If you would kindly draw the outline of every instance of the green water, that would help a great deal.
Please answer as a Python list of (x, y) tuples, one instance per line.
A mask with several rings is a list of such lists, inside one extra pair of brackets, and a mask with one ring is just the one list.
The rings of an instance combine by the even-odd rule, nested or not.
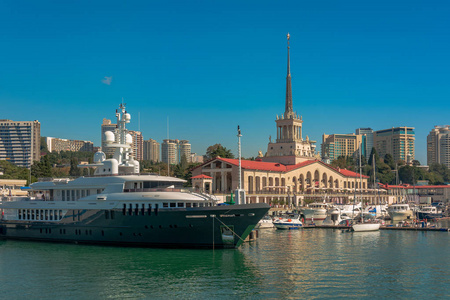
[(0, 289), (3, 299), (120, 299), (128, 298), (165, 299), (173, 298), (190, 299), (229, 299), (233, 298), (256, 299), (268, 298), (273, 299), (332, 299), (351, 298), (442, 299), (450, 297), (450, 256), (447, 251), (450, 244), (450, 233), (443, 232), (384, 231), (360, 233), (351, 233), (327, 229), (307, 229), (295, 231), (269, 230), (261, 230), (259, 239), (236, 250), (194, 250), (127, 248), (11, 241), (0, 241)]

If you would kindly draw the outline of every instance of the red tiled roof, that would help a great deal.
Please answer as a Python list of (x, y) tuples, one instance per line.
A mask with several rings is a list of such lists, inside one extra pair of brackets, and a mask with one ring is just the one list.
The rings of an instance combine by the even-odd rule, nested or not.
[(212, 177), (202, 174), (199, 175), (191, 177), (191, 179), (212, 179)]
[(450, 185), (429, 185), (421, 186), (415, 185), (417, 186), (409, 185), (390, 185), (386, 184), (386, 185), (381, 184), (382, 187), (388, 189), (396, 188), (399, 189), (421, 189), (440, 188), (450, 188)]
[[(281, 172), (286, 172), (294, 170), (314, 163), (319, 163), (336, 171), (347, 177), (360, 177), (359, 173), (358, 173), (344, 169), (337, 169), (333, 167), (318, 160), (310, 160), (306, 161), (293, 165), (285, 165), (280, 163), (245, 160), (241, 160), (241, 166), (243, 169), (256, 170), (266, 171)], [(239, 159), (234, 159), (217, 157), (216, 159), (220, 160), (233, 165), (238, 166), (239, 164)], [(362, 174), (362, 178), (368, 178), (370, 177)]]
[[(346, 169), (338, 169), (337, 171), (341, 173), (343, 175), (349, 177), (360, 177), (360, 174)], [(370, 178), (370, 177), (365, 175), (361, 175), (362, 178)]]

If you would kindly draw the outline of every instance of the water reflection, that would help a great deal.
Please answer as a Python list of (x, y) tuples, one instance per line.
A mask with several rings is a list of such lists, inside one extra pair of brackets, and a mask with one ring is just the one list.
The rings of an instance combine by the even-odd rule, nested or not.
[(12, 298), (171, 298), (195, 299), (202, 298), (270, 298), (274, 299), (319, 298), (373, 298), (449, 297), (450, 258), (445, 252), (450, 243), (450, 234), (441, 232), (387, 231), (350, 233), (341, 230), (321, 229), (305, 229), (293, 231), (261, 230), (259, 239), (236, 250), (192, 250), (125, 248), (7, 241), (0, 242), (0, 288), (4, 296)]

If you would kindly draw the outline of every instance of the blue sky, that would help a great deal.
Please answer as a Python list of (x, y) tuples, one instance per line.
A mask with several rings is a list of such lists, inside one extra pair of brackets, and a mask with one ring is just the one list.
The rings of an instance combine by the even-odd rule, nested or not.
[[(145, 139), (152, 138), (160, 142), (167, 137), (167, 119), (169, 119), (169, 138), (189, 139), (193, 152), (204, 154), (208, 146), (219, 143), (237, 153), (236, 126), (241, 125), (243, 157), (256, 156), (259, 150), (266, 152), (269, 136), (276, 137), (275, 116), (284, 112), (286, 70), (286, 33), (291, 34), (291, 68), (294, 111), (303, 116), (303, 138), (307, 135), (320, 146), (322, 134), (353, 133), (357, 127), (370, 127), (377, 130), (400, 126), (416, 127), (416, 159), (426, 165), (426, 136), (435, 125), (449, 124), (450, 4), (446, 1), (235, 1), (11, 1), (0, 1), (0, 119), (41, 121), (41, 135), (72, 139), (92, 140), (96, 146), (100, 144), (100, 125), (103, 118), (114, 119), (114, 113), (123, 96), (133, 119), (129, 128), (142, 131)], [(102, 82), (105, 77), (112, 77), (109, 85)]]

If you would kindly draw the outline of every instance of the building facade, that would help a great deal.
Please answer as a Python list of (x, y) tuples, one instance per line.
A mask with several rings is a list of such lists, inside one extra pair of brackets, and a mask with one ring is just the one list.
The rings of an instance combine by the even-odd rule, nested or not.
[(173, 164), (177, 164), (181, 162), (182, 157), (185, 157), (188, 163), (192, 162), (191, 159), (191, 145), (188, 140), (169, 139), (165, 139), (161, 145), (161, 158), (163, 162)]
[(362, 155), (366, 157), (367, 161), (368, 160), (372, 150), (373, 146), (374, 146), (373, 141), (374, 132), (373, 129), (369, 128), (357, 128), (354, 134), (363, 136), (362, 141), (363, 146), (362, 149)]
[[(285, 203), (296, 206), (301, 205), (305, 199), (314, 199), (318, 201), (333, 201), (339, 203), (348, 203), (353, 200), (357, 190), (357, 196), (370, 203), (374, 203), (385, 200), (383, 195), (378, 198), (374, 190), (368, 188), (368, 177), (345, 169), (336, 169), (318, 160), (309, 160), (293, 165), (286, 165), (270, 162), (241, 160), (242, 187), (246, 192), (246, 203), (253, 203), (265, 202), (270, 204), (275, 199), (284, 199)], [(202, 175), (212, 178), (211, 191), (216, 194), (229, 194), (239, 186), (239, 159), (229, 159), (217, 157), (193, 169), (192, 173), (193, 177)], [(193, 186), (197, 189), (201, 189), (201, 186)]]
[(405, 127), (397, 127), (383, 130), (375, 131), (374, 138), (374, 146), (379, 156), (383, 157), (387, 154), (391, 154), (395, 162), (401, 160), (410, 165), (415, 158), (415, 133), (413, 127)]
[(280, 117), (277, 115), (275, 120), (277, 129), (277, 133), (276, 140), (273, 142), (271, 137), (269, 137), (269, 142), (266, 154), (261, 159), (266, 162), (277, 162), (285, 164), (296, 164), (304, 161), (317, 159), (315, 158), (316, 141), (310, 140), (307, 135), (303, 140), (302, 133), (302, 126), (303, 122), (302, 117), (293, 111), (292, 91), (291, 84), (290, 61), (290, 48), (289, 43), (290, 37), (288, 33), (287, 38), (288, 43), (287, 50), (287, 68), (286, 87), (285, 112)]
[(178, 140), (166, 139), (165, 139), (161, 145), (161, 156), (162, 162), (169, 164), (177, 164), (178, 162)]
[(46, 141), (48, 150), (51, 152), (70, 151), (74, 152), (79, 151), (88, 152), (92, 152), (94, 151), (94, 147), (93, 142), (89, 141), (72, 140), (56, 138), (52, 137), (46, 137), (45, 139)]
[(103, 152), (107, 155), (113, 155), (115, 150), (114, 148), (110, 147), (108, 147), (106, 141), (105, 132), (109, 131), (115, 133), (115, 130), (117, 126), (116, 124), (112, 124), (110, 119), (108, 119), (104, 118), (101, 127), (101, 147)]
[(184, 156), (188, 163), (190, 163), (192, 162), (191, 157), (191, 145), (188, 140), (181, 140), (178, 145), (179, 153), (179, 162), (181, 162), (181, 160)]
[(363, 136), (354, 134), (333, 134), (329, 135), (325, 134), (322, 137), (322, 144), (321, 149), (323, 158), (327, 158), (331, 161), (335, 160), (340, 156), (349, 156), (356, 157), (359, 153), (360, 148), (363, 144)]
[(159, 162), (160, 160), (160, 142), (159, 144), (156, 140), (150, 139), (148, 140), (144, 140), (143, 143), (143, 152), (144, 160), (148, 160), (154, 162)]
[(129, 134), (132, 136), (132, 151), (134, 159), (141, 161), (143, 160), (143, 137), (141, 132), (139, 131), (135, 131), (129, 130), (128, 133)]
[(40, 161), (40, 122), (36, 120), (34, 121), (22, 121), (0, 120), (0, 160), (6, 160), (20, 167), (30, 168), (34, 161)]
[(439, 164), (443, 164), (450, 168), (450, 124), (445, 126), (436, 126), (432, 129), (427, 137), (427, 164), (430, 165), (435, 163)]

